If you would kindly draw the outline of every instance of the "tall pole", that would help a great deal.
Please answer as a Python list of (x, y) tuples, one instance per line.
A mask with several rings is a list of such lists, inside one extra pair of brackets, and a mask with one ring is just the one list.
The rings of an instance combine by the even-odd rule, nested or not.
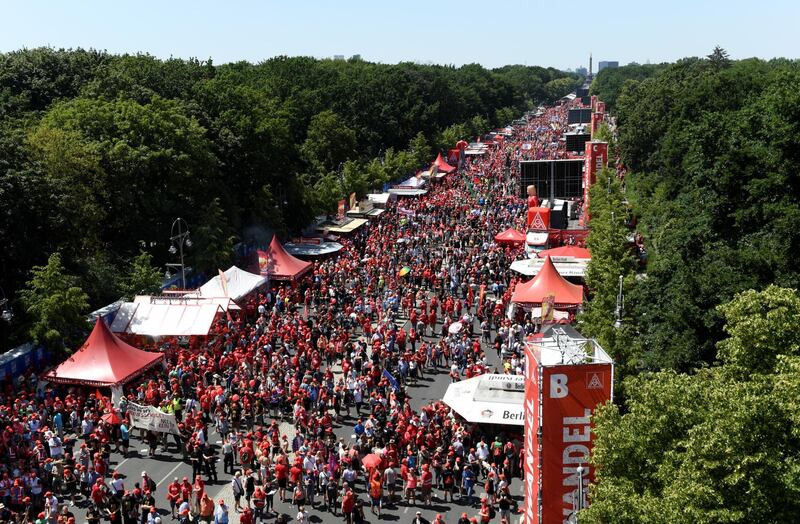
[(583, 480), (585, 469), (580, 464), (577, 468), (577, 472), (579, 477), (578, 492), (578, 498), (576, 506), (577, 507), (576, 512), (575, 520), (576, 524), (578, 523), (578, 512), (583, 509)]
[[(184, 228), (183, 225), (186, 225), (182, 218), (178, 217), (173, 223), (171, 229), (171, 235), (170, 239), (172, 243), (170, 249), (170, 253), (174, 254), (178, 253), (180, 257), (181, 279), (182, 289), (186, 289), (184, 250), (184, 243), (187, 247), (191, 247), (191, 241), (189, 237), (189, 231), (188, 226)], [(177, 234), (176, 231), (176, 225), (177, 227)]]
[[(179, 242), (179, 247), (181, 263), (181, 269), (182, 289), (186, 290), (185, 272), (185, 268), (183, 248), (183, 238)], [(180, 222), (178, 225), (179, 233), (180, 236)]]

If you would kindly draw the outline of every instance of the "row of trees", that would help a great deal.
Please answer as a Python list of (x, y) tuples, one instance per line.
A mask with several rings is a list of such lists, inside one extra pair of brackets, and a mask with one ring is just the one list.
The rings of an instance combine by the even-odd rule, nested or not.
[[(588, 240), (594, 256), (586, 277), (593, 296), (581, 320), (583, 330), (601, 339), (620, 365), (618, 405), (606, 405), (595, 417), (596, 446), (593, 459), (597, 467), (591, 507), (581, 513), (581, 522), (772, 522), (797, 520), (798, 440), (795, 429), (800, 414), (796, 400), (800, 362), (800, 266), (793, 255), (800, 238), (797, 228), (800, 193), (795, 174), (800, 167), (797, 83), (800, 79), (800, 63), (793, 61), (730, 60), (719, 47), (709, 57), (685, 59), (634, 80), (640, 70), (616, 72), (616, 77), (632, 79), (613, 88), (617, 106), (619, 151), (627, 172), (624, 193), (615, 178), (602, 172), (591, 196), (592, 231)], [(634, 275), (624, 230), (616, 224), (629, 206), (646, 242), (646, 267)], [(624, 276), (625, 312), (621, 328), (613, 328), (616, 287), (620, 274)]]
[(168, 257), (170, 223), (179, 215), (188, 221), (195, 247), (188, 251), (188, 262), (201, 271), (214, 271), (230, 262), (231, 248), (237, 240), (264, 242), (272, 232), (299, 231), (319, 212), (332, 211), (338, 198), (398, 179), (431, 160), (435, 150), (483, 132), (538, 103), (564, 95), (579, 79), (552, 69), (516, 65), (490, 71), (474, 64), (457, 68), (406, 63), (390, 65), (365, 62), (279, 57), (257, 64), (242, 62), (216, 66), (207, 60), (160, 60), (144, 55), (116, 55), (90, 50), (65, 51), (43, 48), (0, 54), (0, 208), (3, 218), (0, 230), (0, 285), (11, 294), (25, 286), (33, 266), (44, 265), (51, 253), (59, 253), (64, 268), (87, 294), (89, 306), (98, 306), (119, 298), (133, 260), (142, 250), (153, 255), (152, 265), (162, 268)]

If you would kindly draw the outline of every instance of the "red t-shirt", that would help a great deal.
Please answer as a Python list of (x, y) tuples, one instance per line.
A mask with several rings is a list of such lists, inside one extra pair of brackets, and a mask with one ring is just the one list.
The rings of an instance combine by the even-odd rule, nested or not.
[(275, 475), (276, 479), (280, 480), (282, 479), (286, 479), (288, 475), (288, 468), (286, 464), (280, 463), (275, 466)]

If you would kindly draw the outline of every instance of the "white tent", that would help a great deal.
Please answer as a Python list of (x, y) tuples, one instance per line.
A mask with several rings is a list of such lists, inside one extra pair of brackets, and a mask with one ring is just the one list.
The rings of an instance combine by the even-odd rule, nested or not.
[[(589, 260), (571, 259), (573, 260), (554, 260), (554, 264), (560, 275), (566, 277), (575, 277), (584, 278)], [(511, 270), (526, 276), (535, 276), (541, 269), (544, 263), (544, 259), (538, 258), (528, 258), (530, 259), (516, 260), (510, 266)]]
[(426, 181), (421, 177), (413, 176), (397, 185), (400, 187), (405, 188), (421, 188), (425, 185)]
[(227, 297), (234, 301), (238, 301), (260, 287), (267, 283), (267, 278), (264, 276), (256, 275), (238, 268), (239, 267), (233, 266), (223, 273), (224, 277), (224, 282), (221, 274), (217, 275), (197, 290), (196, 295), (202, 297)]
[(465, 419), (469, 422), (523, 426), (523, 408), (525, 380), (523, 375), (484, 374), (470, 379), (450, 384), (443, 398), (444, 402)]
[(111, 332), (159, 337), (164, 336), (178, 336), (207, 335), (217, 315), (229, 309), (240, 309), (228, 298), (214, 298), (208, 299), (187, 297), (169, 298), (137, 296), (134, 302), (124, 303), (119, 309), (111, 326)]

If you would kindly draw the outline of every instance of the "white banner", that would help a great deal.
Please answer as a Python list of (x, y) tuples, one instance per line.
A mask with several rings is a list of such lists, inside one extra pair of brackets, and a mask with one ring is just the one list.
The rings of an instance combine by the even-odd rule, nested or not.
[(165, 413), (152, 406), (144, 406), (133, 403), (128, 403), (127, 412), (130, 417), (132, 427), (159, 432), (180, 435), (174, 414)]

